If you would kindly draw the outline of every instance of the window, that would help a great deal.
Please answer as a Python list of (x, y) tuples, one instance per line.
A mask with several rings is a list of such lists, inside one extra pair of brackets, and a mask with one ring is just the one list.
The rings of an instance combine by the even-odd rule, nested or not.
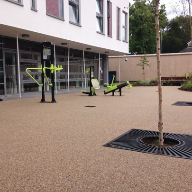
[(33, 10), (37, 10), (36, 4), (36, 0), (31, 0), (31, 9)]
[(79, 0), (69, 0), (69, 21), (72, 23), (80, 25), (79, 24)]
[(63, 0), (59, 0), (58, 4), (59, 6), (59, 16), (60, 18), (64, 18), (64, 14), (63, 5)]
[(64, 20), (64, 13), (63, 4), (63, 0), (46, 0), (46, 11), (47, 15)]
[(120, 40), (120, 9), (121, 8), (117, 7), (117, 39)]
[(8, 1), (22, 6), (24, 5), (22, 4), (23, 2), (23, 0), (6, 0)]
[(107, 1), (107, 22), (108, 32), (108, 36), (112, 37), (112, 3), (109, 1)]
[(122, 39), (123, 41), (127, 41), (127, 13), (123, 12), (122, 17)]
[(96, 13), (97, 25), (97, 29), (96, 27), (97, 31), (98, 32), (103, 33), (103, 0), (96, 0)]

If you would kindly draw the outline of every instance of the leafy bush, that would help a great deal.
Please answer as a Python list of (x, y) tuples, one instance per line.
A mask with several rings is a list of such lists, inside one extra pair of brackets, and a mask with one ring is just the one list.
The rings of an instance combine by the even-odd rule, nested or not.
[(156, 79), (152, 79), (150, 83), (153, 87), (153, 85), (158, 85), (157, 77)]
[(150, 84), (151, 80), (145, 80), (145, 84), (148, 85)]
[(136, 82), (133, 83), (134, 86), (141, 85), (141, 81), (138, 81)]
[(188, 78), (191, 79), (192, 79), (192, 72), (188, 72)]
[(186, 82), (181, 86), (182, 89), (188, 91), (192, 91), (192, 80), (190, 80)]
[(166, 80), (168, 81), (163, 81), (162, 84), (164, 86), (180, 86), (181, 84), (181, 82), (179, 81), (173, 81), (175, 82), (170, 81)]
[(150, 80), (145, 80), (145, 82), (143, 81), (138, 81), (133, 83), (133, 86), (140, 86), (138, 85), (142, 86), (140, 85), (145, 86), (154, 86), (158, 85), (157, 80), (158, 79), (154, 79)]

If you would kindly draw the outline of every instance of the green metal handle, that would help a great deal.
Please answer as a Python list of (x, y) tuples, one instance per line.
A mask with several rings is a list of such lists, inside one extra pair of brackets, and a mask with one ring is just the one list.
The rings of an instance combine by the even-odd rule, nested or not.
[(48, 67), (44, 67), (43, 70), (44, 75), (46, 79), (49, 86), (52, 86), (52, 83), (49, 83), (49, 80), (47, 76), (45, 70), (47, 69), (51, 69)]
[(114, 74), (113, 77), (111, 84), (111, 88), (112, 87), (114, 82), (115, 76)]
[(41, 68), (26, 68), (26, 72), (33, 80), (34, 81), (40, 86), (43, 86), (43, 84), (40, 84), (37, 80), (36, 82), (36, 78), (35, 80), (32, 75), (27, 71), (31, 69), (34, 70), (42, 70), (42, 65)]
[(63, 69), (61, 64), (61, 66), (58, 65), (58, 67), (55, 67), (54, 64), (51, 64), (51, 67), (45, 67), (43, 68), (43, 72), (46, 78), (47, 82), (49, 86), (53, 86), (51, 85), (53, 84), (49, 83), (49, 80), (46, 75), (45, 70), (45, 69), (49, 69), (51, 72), (52, 73), (53, 73), (58, 70), (62, 70)]
[(90, 68), (87, 68), (85, 71), (85, 73), (89, 73), (90, 72)]
[(47, 76), (46, 75), (45, 70), (47, 69), (51, 70), (51, 73), (53, 73), (58, 70), (62, 70), (63, 69), (61, 64), (60, 67), (58, 64), (58, 67), (55, 67), (54, 64), (51, 64), (51, 67), (44, 67), (43, 70), (42, 69), (42, 65), (41, 64), (41, 68), (26, 68), (26, 72), (33, 80), (34, 81), (40, 86), (43, 86), (43, 84), (40, 84), (37, 80), (36, 82), (36, 78), (35, 80), (32, 75), (27, 71), (31, 69), (33, 70), (42, 70), (42, 72), (42, 74), (43, 72), (45, 76), (48, 84), (49, 86), (53, 86), (51, 85), (53, 84), (49, 83), (49, 80)]
[(129, 82), (128, 80), (127, 83), (129, 86), (130, 87), (125, 86), (125, 88), (130, 89), (132, 88), (132, 86)]

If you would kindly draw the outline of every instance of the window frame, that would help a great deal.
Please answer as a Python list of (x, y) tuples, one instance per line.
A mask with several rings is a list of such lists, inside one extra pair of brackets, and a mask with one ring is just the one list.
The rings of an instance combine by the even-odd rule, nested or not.
[(36, 11), (37, 11), (37, 0), (31, 0), (31, 10)]
[(96, 6), (100, 5), (99, 6), (99, 12), (100, 10), (99, 14), (96, 9), (96, 24), (99, 25), (100, 31), (97, 30), (97, 28), (96, 28), (96, 32), (100, 34), (103, 34), (104, 36), (104, 17), (103, 19), (104, 11), (104, 1), (102, 0), (96, 0)]
[[(64, 20), (64, 1), (62, 0), (58, 0), (58, 6), (59, 14), (59, 18)], [(61, 14), (61, 12), (62, 12), (62, 13)]]
[[(112, 2), (109, 1), (111, 0), (107, 0), (107, 33), (108, 37), (112, 37)], [(110, 27), (110, 23), (111, 21), (111, 25)], [(111, 33), (110, 35), (110, 31), (111, 29)]]
[[(69, 6), (69, 23), (72, 24), (79, 26), (81, 26), (80, 23), (80, 0), (69, 0), (68, 4)], [(75, 21), (71, 21), (70, 19), (70, 15), (71, 11), (70, 12), (70, 7), (72, 7), (72, 9), (73, 13), (72, 13), (75, 19)], [(79, 2), (76, 2), (77, 1)]]
[(117, 24), (116, 28), (118, 32), (116, 38), (118, 39), (116, 40), (121, 40), (121, 15), (120, 17), (121, 9), (118, 7), (116, 7), (116, 17), (117, 19), (116, 26)]
[[(127, 34), (127, 21), (128, 17), (127, 19), (128, 13), (124, 11), (122, 11), (122, 14), (126, 15), (125, 16), (125, 23), (122, 22), (122, 29), (123, 29), (125, 29), (125, 39), (123, 39), (123, 33), (122, 33), (121, 33), (122, 37), (122, 41), (125, 42), (127, 42), (127, 37), (128, 39)], [(122, 32), (124, 31), (122, 30)], [(123, 20), (123, 17), (122, 18)], [(124, 24), (125, 24), (125, 25), (124, 26)]]
[(23, 0), (16, 0), (18, 1), (14, 0), (5, 0), (7, 1), (21, 6), (25, 6), (23, 4)]

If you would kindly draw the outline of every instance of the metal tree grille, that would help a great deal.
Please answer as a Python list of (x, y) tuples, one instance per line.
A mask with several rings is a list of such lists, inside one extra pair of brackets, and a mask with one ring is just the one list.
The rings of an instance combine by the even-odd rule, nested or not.
[(148, 137), (158, 137), (158, 132), (154, 131), (143, 130), (135, 129), (131, 129), (131, 130), (122, 135), (121, 136), (106, 144), (103, 146), (109, 147), (128, 150), (151, 154), (168, 156), (173, 157), (188, 159), (192, 159), (192, 135), (175, 134), (169, 133), (165, 133), (163, 134), (164, 138), (175, 140), (176, 140), (178, 144), (173, 146), (162, 146), (164, 147), (157, 146), (153, 146), (149, 144), (144, 143), (141, 139)]
[(179, 101), (175, 103), (172, 105), (181, 106), (192, 106), (192, 102), (188, 102), (184, 101), (186, 102), (182, 101)]

